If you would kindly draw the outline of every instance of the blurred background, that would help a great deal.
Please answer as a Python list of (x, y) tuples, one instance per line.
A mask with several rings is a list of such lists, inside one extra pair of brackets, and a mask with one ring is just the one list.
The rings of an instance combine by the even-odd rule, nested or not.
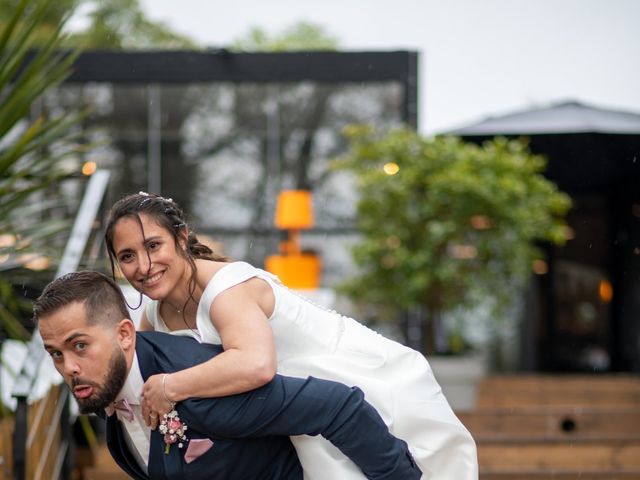
[[(581, 399), (605, 398), (627, 409), (638, 407), (637, 373), (640, 369), (640, 165), (640, 66), (639, 4), (634, 1), (449, 1), (260, 2), (245, 0), (224, 4), (199, 1), (131, 0), (0, 0), (0, 28), (7, 39), (0, 44), (0, 331), (2, 355), (0, 416), (10, 422), (0, 457), (6, 478), (37, 478), (54, 468), (61, 475), (91, 476), (74, 463), (55, 466), (55, 459), (29, 465), (27, 417), (38, 403), (58, 423), (69, 401), (54, 372), (41, 365), (38, 346), (31, 341), (30, 303), (55, 276), (77, 268), (110, 272), (102, 239), (106, 211), (122, 195), (140, 191), (156, 192), (179, 202), (200, 237), (221, 253), (276, 271), (290, 287), (426, 354), (453, 407), (462, 413), (503, 402), (486, 394), (511, 387), (490, 384), (496, 374), (515, 379), (515, 390), (536, 397), (518, 382), (531, 375), (581, 379), (563, 411), (536, 410), (535, 421), (559, 426), (551, 444), (574, 432)], [(74, 416), (73, 406), (66, 421), (90, 452), (80, 463), (94, 464), (101, 427), (92, 419)], [(289, 191), (304, 192), (305, 219), (277, 220), (279, 204)], [(465, 420), (485, 436), (479, 422), (509, 422), (485, 412)], [(626, 451), (640, 448), (640, 440), (625, 431)], [(638, 416), (623, 415), (615, 411), (626, 426), (640, 426)], [(299, 255), (312, 263), (291, 263), (291, 237)], [(622, 461), (621, 475), (637, 474), (638, 465)], [(485, 452), (485, 478), (490, 478), (490, 454)], [(546, 403), (555, 385), (541, 387)], [(612, 400), (602, 389), (623, 390)], [(602, 439), (598, 429), (584, 435)], [(290, 274), (308, 268), (305, 278)], [(41, 451), (30, 458), (50, 458)], [(122, 280), (126, 294), (136, 296)]]

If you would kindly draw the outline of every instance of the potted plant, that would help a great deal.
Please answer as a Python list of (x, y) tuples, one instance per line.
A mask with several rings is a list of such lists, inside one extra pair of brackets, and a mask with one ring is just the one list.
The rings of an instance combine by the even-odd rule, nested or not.
[(462, 352), (467, 346), (463, 331), (453, 329), (443, 343), (436, 340), (443, 314), (470, 307), (478, 297), (488, 298), (492, 317), (500, 318), (512, 303), (515, 292), (530, 278), (533, 264), (543, 257), (535, 242), (563, 243), (568, 235), (564, 217), (570, 206), (570, 198), (542, 175), (546, 159), (530, 153), (524, 141), (498, 138), (478, 146), (451, 136), (426, 137), (410, 129), (378, 132), (366, 126), (349, 126), (345, 132), (351, 148), (336, 163), (336, 167), (353, 171), (359, 192), (356, 224), (362, 239), (353, 247), (353, 257), (359, 272), (340, 289), (357, 301), (376, 306), (386, 319), (397, 319), (397, 313), (417, 308), (422, 311), (422, 350), (425, 354)]

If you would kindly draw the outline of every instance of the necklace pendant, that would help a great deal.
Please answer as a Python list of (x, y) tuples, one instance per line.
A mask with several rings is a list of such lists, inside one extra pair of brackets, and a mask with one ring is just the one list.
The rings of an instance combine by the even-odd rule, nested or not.
[[(168, 301), (165, 302), (172, 308), (172, 309), (176, 311), (177, 314), (181, 314), (182, 313), (182, 309), (180, 309), (176, 308), (173, 304)], [(161, 302), (163, 303), (166, 301), (164, 300)]]

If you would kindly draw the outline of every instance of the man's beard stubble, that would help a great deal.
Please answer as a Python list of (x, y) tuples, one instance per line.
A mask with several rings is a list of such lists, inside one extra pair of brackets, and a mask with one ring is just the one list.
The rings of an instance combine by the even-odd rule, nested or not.
[(110, 359), (105, 382), (101, 387), (93, 382), (89, 382), (80, 378), (74, 378), (71, 387), (72, 388), (78, 385), (87, 384), (93, 387), (93, 391), (90, 397), (83, 399), (76, 398), (79, 408), (81, 414), (97, 413), (103, 410), (108, 406), (115, 401), (116, 397), (123, 387), (127, 376), (127, 365), (124, 353), (119, 349), (115, 349)]

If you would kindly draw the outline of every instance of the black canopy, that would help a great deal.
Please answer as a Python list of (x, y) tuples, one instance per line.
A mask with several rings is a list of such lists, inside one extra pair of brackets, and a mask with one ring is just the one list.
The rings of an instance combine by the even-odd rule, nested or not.
[(594, 107), (575, 102), (567, 102), (544, 108), (537, 108), (496, 117), (491, 117), (475, 124), (447, 132), (477, 143), (495, 136), (528, 137), (532, 152), (546, 155), (549, 159), (547, 175), (568, 192), (601, 190), (620, 187), (640, 178), (640, 114)]

